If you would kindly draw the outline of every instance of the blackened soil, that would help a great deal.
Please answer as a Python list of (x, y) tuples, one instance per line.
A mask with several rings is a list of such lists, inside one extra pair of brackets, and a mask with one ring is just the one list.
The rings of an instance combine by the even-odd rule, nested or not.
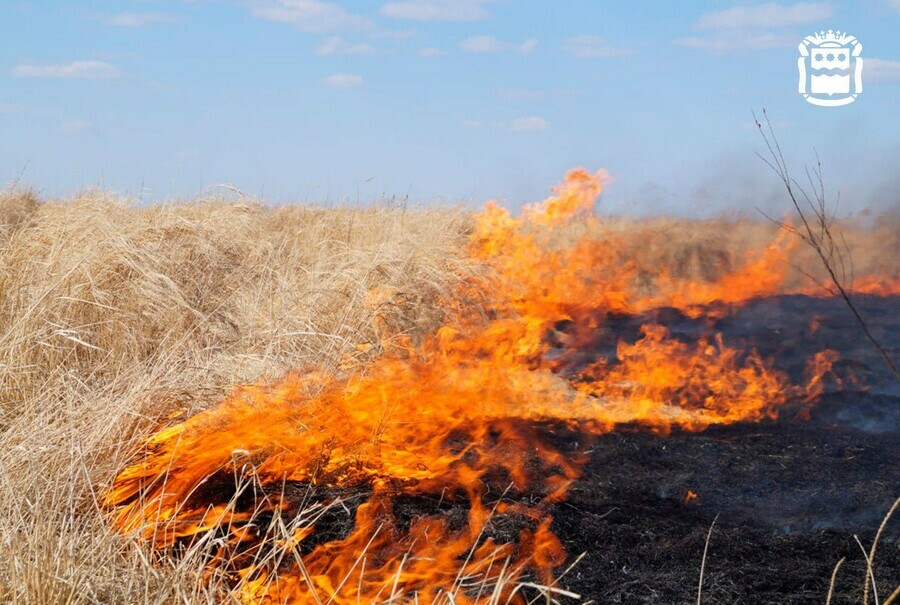
[[(854, 534), (869, 545), (881, 520), (900, 491), (900, 452), (894, 435), (874, 435), (819, 423), (814, 420), (738, 426), (709, 430), (699, 434), (676, 434), (665, 437), (630, 430), (607, 435), (595, 442), (583, 478), (571, 489), (568, 501), (556, 507), (554, 527), (572, 558), (584, 552), (585, 556), (562, 583), (573, 591), (602, 603), (689, 603), (695, 600), (704, 544), (710, 524), (719, 516), (710, 543), (704, 592), (706, 603), (824, 603), (831, 571), (839, 558), (848, 557), (840, 573), (834, 603), (850, 603), (861, 589), (866, 567)], [(900, 524), (894, 522), (883, 535), (876, 559), (876, 573), (881, 595), (889, 594), (900, 582)], [(686, 499), (689, 490), (698, 497)]]
[[(689, 341), (718, 331), (728, 345), (754, 350), (800, 383), (808, 359), (824, 348), (836, 349), (841, 358), (830, 378), (827, 392), (811, 410), (811, 420), (793, 418), (789, 408), (779, 421), (707, 429), (701, 433), (660, 436), (637, 429), (622, 429), (593, 441), (582, 478), (571, 488), (568, 501), (555, 507), (553, 528), (566, 546), (570, 560), (585, 552), (585, 556), (559, 584), (599, 603), (695, 603), (704, 546), (710, 526), (717, 519), (710, 540), (703, 591), (703, 603), (788, 604), (824, 604), (834, 564), (846, 556), (837, 578), (833, 604), (861, 603), (866, 563), (854, 535), (868, 548), (886, 512), (900, 493), (900, 386), (840, 300), (787, 296), (762, 299), (693, 320), (674, 310), (659, 310), (647, 316), (621, 319), (617, 337), (633, 342), (639, 324), (650, 320), (667, 326), (674, 337)], [(876, 337), (894, 358), (900, 358), (900, 297), (862, 297), (856, 301)], [(882, 602), (900, 583), (900, 514), (887, 527), (877, 550), (875, 574)]]

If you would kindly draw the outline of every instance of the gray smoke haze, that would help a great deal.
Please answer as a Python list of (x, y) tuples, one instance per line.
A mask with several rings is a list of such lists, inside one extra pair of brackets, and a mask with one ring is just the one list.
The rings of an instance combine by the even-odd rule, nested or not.
[[(791, 201), (779, 177), (756, 154), (746, 152), (726, 155), (707, 165), (704, 175), (682, 186), (656, 181), (647, 181), (619, 197), (616, 182), (609, 188), (607, 198), (613, 198), (609, 204), (603, 203), (604, 211), (640, 216), (671, 215), (698, 218), (706, 218), (720, 215), (758, 217), (763, 213), (774, 218), (793, 213)], [(877, 165), (860, 165), (830, 157), (822, 157), (822, 170), (828, 207), (841, 218), (875, 216), (900, 212), (900, 146), (895, 153), (886, 153)], [(791, 175), (807, 192), (812, 192), (805, 169), (813, 170), (816, 159), (814, 150), (807, 154), (795, 154), (788, 160)]]

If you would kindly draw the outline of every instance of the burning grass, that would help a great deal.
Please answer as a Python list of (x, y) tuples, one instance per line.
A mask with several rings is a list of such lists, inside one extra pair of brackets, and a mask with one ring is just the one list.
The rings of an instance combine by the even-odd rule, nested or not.
[[(750, 221), (599, 220), (589, 212), (602, 183), (580, 171), (554, 197), (514, 218), (495, 206), (478, 215), (455, 210), (268, 208), (251, 203), (206, 202), (137, 208), (95, 192), (60, 204), (40, 204), (24, 193), (7, 196), (0, 217), (0, 410), (2, 423), (0, 506), (4, 520), (0, 541), (11, 555), (0, 566), (0, 598), (22, 602), (197, 602), (294, 598), (303, 602), (395, 600), (504, 601), (531, 595), (567, 596), (559, 576), (576, 556), (554, 532), (552, 506), (564, 499), (586, 462), (585, 445), (565, 448), (548, 436), (547, 425), (594, 438), (625, 422), (664, 432), (775, 417), (783, 404), (811, 404), (835, 359), (823, 349), (798, 376), (712, 335), (687, 343), (647, 315), (637, 336), (621, 343), (615, 320), (671, 308), (702, 323), (727, 314), (726, 306), (773, 293), (817, 291), (791, 264), (814, 266), (769, 224)], [(867, 290), (890, 292), (898, 282), (899, 234), (886, 219), (874, 229), (848, 228), (847, 235)], [(123, 538), (105, 525), (110, 517)]]

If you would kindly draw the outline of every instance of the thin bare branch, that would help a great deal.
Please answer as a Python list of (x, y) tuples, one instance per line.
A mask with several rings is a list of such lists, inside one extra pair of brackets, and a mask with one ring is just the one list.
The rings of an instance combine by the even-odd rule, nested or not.
[[(843, 300), (866, 337), (876, 349), (896, 379), (900, 381), (900, 371), (886, 350), (874, 336), (852, 297), (852, 256), (842, 233), (833, 228), (837, 212), (836, 204), (830, 217), (821, 161), (817, 152), (814, 168), (804, 168), (810, 186), (808, 190), (791, 177), (773, 126), (765, 110), (763, 110), (764, 126), (753, 112), (755, 122), (769, 154), (768, 158), (760, 156), (767, 165), (774, 170), (783, 184), (802, 227), (786, 227), (782, 221), (772, 221), (799, 238), (815, 251), (827, 273), (832, 288), (825, 288), (831, 293), (836, 292)], [(805, 210), (798, 198), (802, 198), (811, 210)]]

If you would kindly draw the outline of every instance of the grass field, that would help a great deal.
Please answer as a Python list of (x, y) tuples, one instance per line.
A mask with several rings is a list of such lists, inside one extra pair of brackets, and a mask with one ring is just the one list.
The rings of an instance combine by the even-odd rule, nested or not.
[[(277, 377), (289, 369), (314, 365), (336, 373), (378, 354), (386, 340), (401, 334), (415, 339), (443, 323), (440, 302), (462, 276), (485, 270), (462, 252), (473, 226), (473, 212), (455, 208), (423, 209), (385, 204), (363, 209), (265, 206), (250, 200), (202, 200), (181, 204), (140, 206), (101, 192), (86, 192), (70, 200), (42, 202), (20, 189), (0, 196), (0, 551), (0, 601), (18, 603), (207, 603), (222, 597), (217, 584), (198, 581), (203, 568), (195, 561), (160, 560), (106, 526), (99, 496), (126, 463), (136, 444), (176, 414), (187, 415), (212, 404), (236, 384)], [(607, 221), (596, 234), (625, 233), (622, 256), (701, 280), (713, 278), (745, 253), (772, 240), (778, 228), (764, 221), (742, 222), (739, 230), (726, 221), (696, 222), (662, 219), (637, 223), (620, 219)], [(900, 231), (894, 217), (870, 231), (847, 228), (858, 272), (898, 278)], [(814, 261), (801, 250), (791, 260), (813, 271)], [(804, 275), (791, 269), (786, 288), (803, 283)]]
[[(11, 193), (0, 200), (0, 520), (0, 602), (41, 603), (205, 602), (205, 595), (192, 575), (200, 570), (153, 566), (139, 551), (110, 533), (97, 506), (97, 495), (123, 465), (137, 437), (144, 436), (184, 404), (193, 409), (212, 403), (234, 385), (310, 364), (333, 368), (364, 344), (377, 343), (385, 322), (401, 329), (422, 332), (434, 326), (440, 311), (427, 303), (451, 282), (461, 266), (456, 251), (469, 222), (466, 214), (457, 210), (413, 211), (386, 207), (358, 210), (288, 207), (273, 209), (251, 204), (208, 202), (137, 208), (102, 194), (85, 194), (64, 203), (38, 203), (29, 193)], [(370, 293), (376, 285), (407, 294), (407, 304), (386, 309), (371, 303)]]

